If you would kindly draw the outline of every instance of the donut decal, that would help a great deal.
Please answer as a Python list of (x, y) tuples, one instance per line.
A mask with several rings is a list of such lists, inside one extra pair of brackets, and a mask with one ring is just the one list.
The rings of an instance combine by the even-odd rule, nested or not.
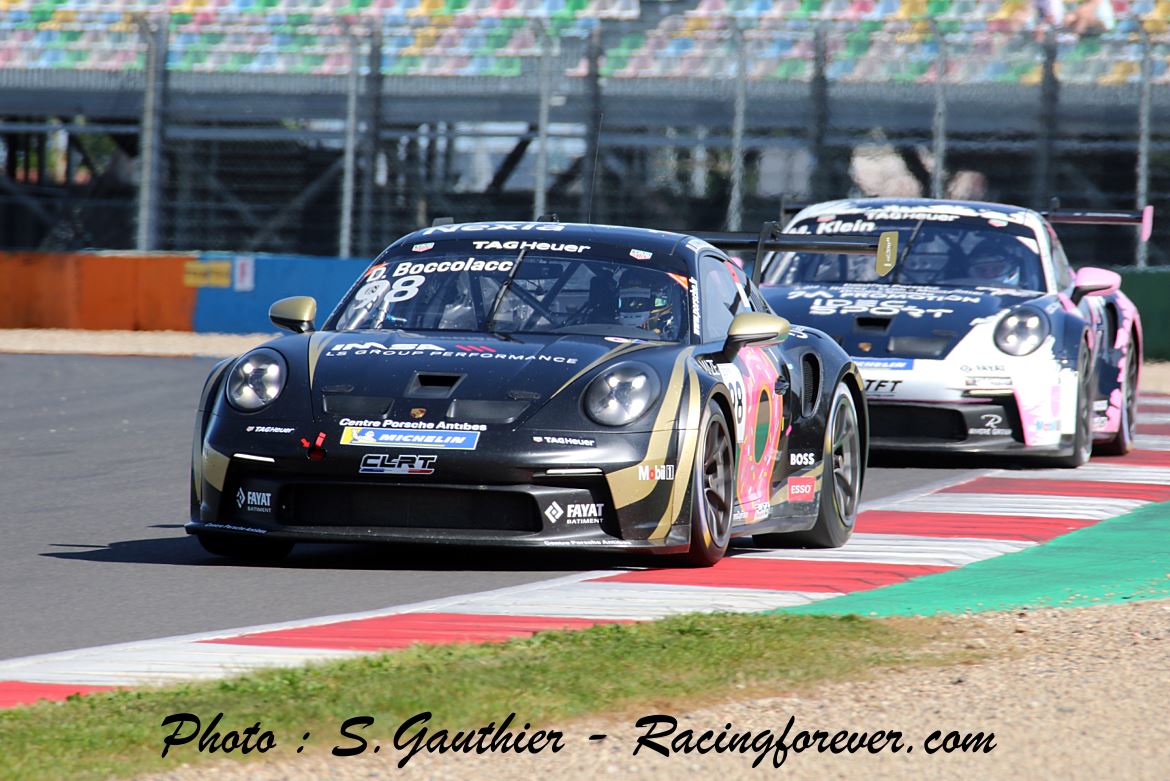
[(773, 472), (779, 447), (783, 414), (783, 399), (774, 390), (779, 373), (767, 349), (747, 347), (740, 351), (737, 361), (742, 364), (745, 403), (743, 435), (738, 462), (738, 502), (743, 513), (742, 523), (755, 523), (766, 519), (770, 514), (770, 496)]

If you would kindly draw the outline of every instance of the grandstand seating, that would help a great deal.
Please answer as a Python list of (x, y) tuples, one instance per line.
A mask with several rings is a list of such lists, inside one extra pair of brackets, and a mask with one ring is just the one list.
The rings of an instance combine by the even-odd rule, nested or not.
[[(170, 20), (168, 67), (173, 71), (326, 75), (345, 74), (349, 68), (349, 27), (380, 27), (383, 38), (382, 72), (391, 75), (518, 77), (523, 71), (523, 59), (540, 54), (540, 38), (534, 19), (541, 19), (552, 36), (578, 37), (599, 18), (642, 19), (639, 0), (164, 0), (0, 0), (0, 68), (124, 71), (143, 68), (146, 49), (138, 30), (138, 19), (165, 10)], [(624, 33), (607, 44), (600, 72), (611, 79), (734, 78), (736, 61), (731, 25), (742, 28), (750, 80), (799, 81), (811, 79), (814, 29), (821, 24), (829, 29), (827, 78), (834, 81), (931, 82), (939, 77), (939, 32), (946, 34), (947, 81), (1035, 84), (1041, 77), (1042, 51), (1029, 19), (1031, 0), (684, 0), (685, 10)], [(1170, 0), (1112, 0), (1117, 24), (1109, 36), (1059, 36), (1058, 76), (1068, 83), (1119, 85), (1139, 79), (1142, 47), (1133, 34), (1143, 28), (1154, 35), (1154, 78), (1160, 83), (1170, 81)], [(583, 76), (586, 66), (581, 61), (565, 75)]]

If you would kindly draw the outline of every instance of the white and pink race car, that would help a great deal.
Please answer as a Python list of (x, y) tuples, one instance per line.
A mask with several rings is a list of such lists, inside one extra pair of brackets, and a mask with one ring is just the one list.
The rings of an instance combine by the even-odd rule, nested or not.
[(792, 321), (828, 332), (853, 358), (864, 376), (871, 422), (871, 448), (983, 452), (1041, 456), (1052, 465), (1078, 466), (1093, 453), (1123, 454), (1133, 447), (1142, 343), (1141, 321), (1135, 305), (1119, 290), (1120, 275), (1102, 268), (1072, 268), (1052, 225), (1064, 222), (1139, 225), (1146, 241), (1152, 227), (1152, 211), (1037, 211), (1003, 204), (919, 199), (851, 199), (816, 204), (801, 210), (784, 231), (818, 237), (898, 231), (900, 252), (892, 271), (880, 276), (870, 256), (844, 254), (776, 253), (764, 258), (762, 293), (776, 312)]

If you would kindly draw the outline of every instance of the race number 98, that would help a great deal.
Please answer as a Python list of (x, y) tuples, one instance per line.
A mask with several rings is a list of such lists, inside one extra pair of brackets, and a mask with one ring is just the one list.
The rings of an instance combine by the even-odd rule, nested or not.
[(417, 295), (421, 286), (425, 281), (425, 276), (421, 275), (411, 275), (397, 278), (387, 294), (386, 301), (390, 303), (395, 303), (405, 301), (411, 299)]

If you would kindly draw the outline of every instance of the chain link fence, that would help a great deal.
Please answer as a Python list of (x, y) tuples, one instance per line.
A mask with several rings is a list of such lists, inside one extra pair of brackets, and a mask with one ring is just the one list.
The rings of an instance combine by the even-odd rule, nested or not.
[[(131, 24), (65, 27), (61, 45), (36, 55), (35, 39), (0, 24), (0, 90), (16, 99), (0, 110), (0, 244), (49, 248), (89, 246), (286, 252), (370, 256), (402, 233), (445, 215), (461, 220), (534, 218), (543, 215), (677, 229), (746, 228), (777, 216), (780, 199), (809, 200), (856, 195), (927, 196), (1000, 200), (1044, 208), (1055, 195), (1069, 206), (1128, 207), (1168, 203), (1170, 177), (1159, 163), (1170, 148), (1164, 125), (1170, 39), (1159, 29), (1084, 35), (989, 20), (979, 24), (941, 19), (843, 19), (705, 9), (704, 2), (686, 12), (613, 5), (609, 20), (576, 16), (494, 19), (455, 15), (443, 21), (313, 17), (295, 24), (217, 21), (193, 28), (191, 20), (142, 15)], [(1166, 264), (1160, 227), (1150, 252), (1087, 227), (1069, 241), (1107, 263)], [(15, 39), (22, 59), (6, 55)]]

